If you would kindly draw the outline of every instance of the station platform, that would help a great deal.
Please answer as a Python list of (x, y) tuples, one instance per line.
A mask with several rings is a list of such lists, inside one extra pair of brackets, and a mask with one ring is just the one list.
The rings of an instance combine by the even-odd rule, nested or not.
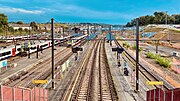
[[(112, 42), (112, 46), (111, 47), (109, 43), (107, 43), (105, 44), (106, 52), (108, 61), (110, 68), (110, 69), (114, 83), (117, 93), (117, 95), (119, 99), (119, 101), (145, 101), (146, 91), (144, 91), (144, 96), (139, 96), (143, 94), (136, 93), (134, 92), (135, 86), (135, 82), (132, 82), (131, 79), (132, 79), (130, 75), (131, 75), (132, 72), (130, 72), (129, 76), (125, 76), (123, 72), (124, 72), (123, 69), (123, 63), (125, 62), (122, 58), (120, 62), (121, 62), (121, 66), (119, 67), (117, 63), (117, 54), (116, 52), (112, 52), (112, 48), (115, 48), (116, 46), (114, 42)], [(130, 64), (127, 65), (130, 66)], [(127, 68), (129, 69), (131, 68)], [(128, 70), (130, 71), (132, 70)], [(146, 89), (145, 87), (144, 89)]]

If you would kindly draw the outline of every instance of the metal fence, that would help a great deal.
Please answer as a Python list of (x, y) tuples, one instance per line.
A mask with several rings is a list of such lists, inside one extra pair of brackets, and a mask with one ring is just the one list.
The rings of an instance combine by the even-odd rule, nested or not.
[(169, 90), (165, 91), (161, 89), (158, 88), (153, 90), (147, 91), (147, 100), (145, 101), (180, 101), (180, 88)]
[(9, 87), (0, 85), (0, 101), (48, 101), (48, 91), (46, 89), (40, 88), (34, 87), (36, 88), (31, 89), (23, 88), (13, 87)]

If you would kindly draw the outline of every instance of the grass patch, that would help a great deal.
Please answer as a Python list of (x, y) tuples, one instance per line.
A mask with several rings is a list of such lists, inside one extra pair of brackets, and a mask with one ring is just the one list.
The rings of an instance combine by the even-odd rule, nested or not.
[[(133, 50), (136, 50), (136, 45), (135, 43), (132, 47)], [(143, 50), (142, 47), (139, 47), (139, 51), (142, 51)]]
[(126, 42), (121, 43), (123, 44), (123, 47), (130, 48), (130, 45)]

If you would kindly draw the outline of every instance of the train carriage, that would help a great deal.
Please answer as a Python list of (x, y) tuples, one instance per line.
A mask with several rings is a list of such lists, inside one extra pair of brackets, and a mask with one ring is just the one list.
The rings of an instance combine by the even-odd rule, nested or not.
[(19, 54), (20, 51), (18, 50), (21, 46), (19, 44), (18, 46), (14, 46), (6, 48), (0, 50), (0, 60), (1, 60), (5, 59), (9, 57), (16, 56), (18, 54)]
[[(39, 50), (43, 49), (42, 50), (52, 46), (52, 42), (50, 41), (42, 41), (44, 42), (36, 43), (32, 43), (24, 42), (23, 44), (14, 46), (13, 44), (11, 47), (5, 48), (0, 50), (0, 60), (6, 59), (6, 58), (14, 56), (21, 54), (27, 55), (28, 51), (31, 53), (35, 52), (37, 51), (37, 47), (39, 47)], [(57, 39), (56, 38), (54, 42), (55, 44), (56, 46), (57, 44), (66, 42), (69, 38), (72, 38), (72, 36), (68, 36), (66, 37)], [(14, 37), (14, 39), (26, 39), (29, 37), (27, 36), (22, 36), (18, 37)]]
[(74, 46), (78, 44), (88, 36), (87, 34), (85, 35), (84, 35), (77, 37), (73, 38), (67, 43), (67, 47)]

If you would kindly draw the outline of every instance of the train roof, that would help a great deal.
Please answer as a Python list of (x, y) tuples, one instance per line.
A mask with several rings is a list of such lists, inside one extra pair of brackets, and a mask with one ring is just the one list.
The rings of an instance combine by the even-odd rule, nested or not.
[(73, 40), (78, 40), (87, 36), (87, 34), (77, 37), (71, 39)]

